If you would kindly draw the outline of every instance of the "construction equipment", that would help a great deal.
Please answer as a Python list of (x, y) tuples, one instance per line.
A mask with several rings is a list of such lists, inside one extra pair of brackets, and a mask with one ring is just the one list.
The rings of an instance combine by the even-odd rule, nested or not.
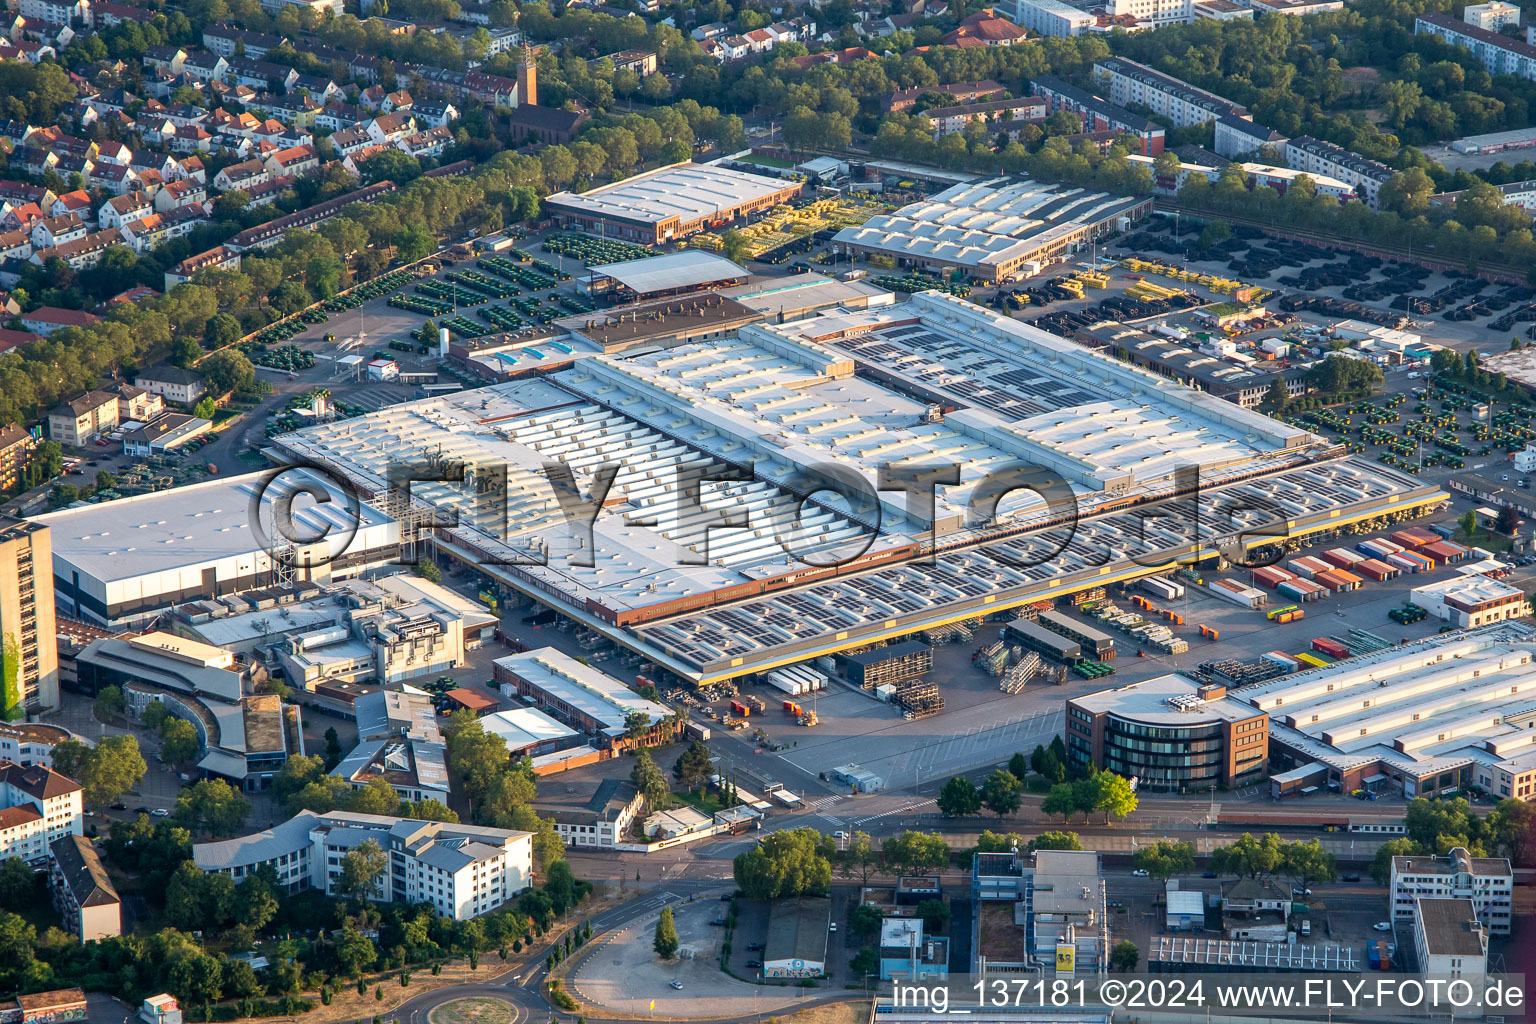
[(805, 727), (813, 727), (819, 724), (819, 719), (817, 713), (813, 710), (808, 710), (800, 715), (798, 725)]

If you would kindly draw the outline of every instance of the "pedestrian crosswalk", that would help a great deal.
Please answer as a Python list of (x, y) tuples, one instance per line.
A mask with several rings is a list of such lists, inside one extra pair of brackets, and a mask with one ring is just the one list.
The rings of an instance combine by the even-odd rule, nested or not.
[(922, 812), (930, 808), (936, 807), (936, 802), (933, 798), (914, 802), (904, 806), (873, 814), (864, 817), (853, 819), (852, 823), (856, 826), (863, 825), (892, 816)]

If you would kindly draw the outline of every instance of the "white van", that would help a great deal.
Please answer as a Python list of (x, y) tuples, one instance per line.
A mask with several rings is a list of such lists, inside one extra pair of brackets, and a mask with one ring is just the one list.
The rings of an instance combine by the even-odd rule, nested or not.
[(1311, 922), (1308, 918), (1301, 921), (1300, 932), (1303, 937), (1307, 937), (1310, 936), (1311, 930)]

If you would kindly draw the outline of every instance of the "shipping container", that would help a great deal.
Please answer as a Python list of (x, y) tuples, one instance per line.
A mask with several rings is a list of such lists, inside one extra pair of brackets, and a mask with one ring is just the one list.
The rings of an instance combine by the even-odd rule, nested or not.
[(1424, 546), (1421, 553), (1428, 557), (1432, 557), (1444, 564), (1450, 564), (1464, 560), (1470, 553), (1469, 549), (1449, 541), (1438, 541), (1435, 543)]
[(1407, 573), (1415, 574), (1425, 570), (1422, 562), (1409, 556), (1410, 552), (1399, 554), (1391, 555), (1385, 560), (1387, 564)]
[(1429, 571), (1435, 569), (1439, 563), (1436, 559), (1424, 553), (1422, 549), (1418, 551), (1405, 551), (1400, 553), (1401, 557), (1413, 560), (1419, 563), (1421, 567), (1421, 571)]
[(1286, 565), (1302, 577), (1308, 579), (1314, 579), (1318, 573), (1330, 570), (1332, 566), (1328, 563), (1312, 556), (1303, 556), (1292, 560)]
[(1340, 660), (1348, 658), (1350, 653), (1343, 645), (1331, 639), (1321, 637), (1313, 639), (1311, 645), (1314, 650)]
[(1297, 660), (1312, 668), (1319, 668), (1326, 667), (1331, 663), (1312, 654), (1305, 652), (1300, 652), (1295, 656)]
[(1404, 550), (1403, 546), (1384, 539), (1378, 538), (1360, 542), (1356, 546), (1356, 550), (1369, 557), (1376, 557), (1380, 558)]
[(1356, 563), (1362, 560), (1366, 556), (1340, 548), (1334, 548), (1321, 553), (1320, 557), (1324, 560), (1339, 568), (1348, 569)]
[(1301, 663), (1296, 659), (1279, 651), (1272, 651), (1262, 655), (1262, 659), (1275, 663), (1283, 667), (1288, 671), (1295, 671), (1299, 668)]
[(1390, 536), (1392, 541), (1410, 549), (1417, 548), (1429, 543), (1433, 543), (1441, 539), (1440, 535), (1430, 530), (1414, 527), (1395, 532)]
[(1367, 558), (1362, 560), (1353, 567), (1353, 571), (1375, 581), (1380, 582), (1396, 578), (1400, 573), (1400, 569), (1374, 558)]
[(1346, 569), (1339, 569), (1334, 572), (1335, 576), (1343, 580), (1347, 584), (1346, 589), (1353, 590), (1359, 589), (1363, 585), (1364, 581), (1362, 577)]
[(1274, 589), (1282, 583), (1296, 578), (1295, 574), (1283, 569), (1273, 566), (1267, 566), (1253, 570), (1251, 574), (1252, 583), (1270, 589)]
[(1148, 577), (1138, 582), (1141, 588), (1163, 600), (1174, 600), (1184, 596), (1184, 586), (1163, 577)]
[(1210, 583), (1207, 588), (1210, 593), (1221, 598), (1251, 609), (1262, 607), (1267, 602), (1267, 598), (1262, 591), (1228, 580), (1217, 580)]

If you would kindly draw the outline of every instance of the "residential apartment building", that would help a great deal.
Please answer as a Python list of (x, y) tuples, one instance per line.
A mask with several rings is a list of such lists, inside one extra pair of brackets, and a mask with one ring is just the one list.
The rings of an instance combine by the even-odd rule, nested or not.
[[(58, 674), (52, 552), (49, 527), (34, 521), (0, 517), (0, 638), (16, 645), (20, 658), (15, 693), (3, 693), (4, 711), (35, 712), (59, 709)], [(24, 744), (15, 753), (25, 761), (29, 752)], [(6, 738), (0, 736), (0, 752), (9, 754)], [(37, 757), (35, 761), (51, 763), (51, 758)], [(21, 768), (30, 769), (33, 765), (21, 764)]]
[(388, 863), (375, 895), (381, 901), (429, 902), (439, 913), (460, 921), (494, 911), (530, 887), (532, 879), (531, 832), (345, 812), (321, 814), (306, 811), (266, 831), (226, 841), (194, 845), (193, 860), (203, 871), (228, 873), (237, 882), (265, 864), (276, 869), (280, 882), (290, 893), (310, 888), (333, 892), (345, 854), (370, 839), (385, 852)]
[(82, 789), (77, 783), (40, 765), (24, 768), (11, 762), (0, 762), (0, 859), (16, 857), (39, 869), (46, 865), (51, 844), (68, 836), (83, 834)]
[(1085, 11), (1057, 0), (1013, 0), (1012, 3), (998, 4), (996, 9), (1007, 16), (1016, 24), (1042, 36), (1066, 37), (1080, 35), (1090, 30), (1097, 20)]
[(1134, 19), (1133, 29), (1142, 30), (1174, 24), (1185, 24), (1193, 19), (1193, 0), (1112, 0), (1105, 6), (1112, 21), (1122, 22), (1126, 19)]
[(14, 423), (0, 427), (0, 490), (9, 491), (19, 483), (30, 462), (36, 440), (29, 431)]
[(1521, 23), (1521, 8), (1516, 5), (1502, 2), (1502, 0), (1493, 0), (1493, 2), (1476, 5), (1468, 5), (1463, 12), (1463, 21), (1482, 30), (1497, 32), (1505, 26), (1518, 27)]
[(1118, 105), (1139, 104), (1150, 108), (1153, 113), (1170, 118), (1176, 127), (1201, 124), (1223, 116), (1246, 118), (1249, 113), (1245, 107), (1132, 60), (1111, 56), (1096, 62), (1093, 67), (1093, 81), (1112, 102)]
[(990, 131), (1001, 131), (1013, 126), (1015, 131), (1025, 123), (1044, 118), (1049, 104), (1043, 97), (1030, 96), (1016, 99), (995, 100), (980, 103), (927, 109), (923, 114), (933, 124), (935, 139), (963, 131), (970, 123), (979, 121), (987, 125)]
[(122, 934), (121, 901), (92, 843), (81, 835), (68, 835), (53, 842), (49, 849), (49, 882), (55, 907), (61, 915), (66, 928), (82, 943)]
[(1158, 156), (1164, 151), (1165, 129), (1160, 125), (1110, 102), (1106, 99), (1078, 88), (1050, 75), (1040, 75), (1033, 79), (1034, 92), (1048, 101), (1050, 113), (1064, 110), (1077, 114), (1083, 119), (1085, 132), (1116, 131), (1133, 136), (1139, 140), (1138, 152), (1144, 156)]
[(119, 424), (117, 396), (112, 391), (90, 391), (76, 399), (62, 404), (49, 412), (49, 437), (63, 445), (79, 447), (88, 444), (97, 437), (116, 428)]
[(1466, 899), (1471, 901), (1476, 919), (1484, 924), (1492, 936), (1508, 936), (1511, 929), (1513, 877), (1510, 861), (1506, 858), (1474, 858), (1465, 849), (1458, 847), (1445, 856), (1397, 856), (1392, 858), (1390, 881), (1391, 915), (1394, 920), (1408, 921), (1413, 919), (1419, 898)]
[(1438, 36), (1449, 44), (1464, 47), (1471, 51), (1491, 75), (1508, 74), (1527, 79), (1536, 79), (1536, 46), (1442, 14), (1427, 13), (1416, 16), (1415, 35), (1430, 34)]
[(161, 365), (138, 372), (135, 377), (135, 385), (150, 393), (159, 395), (169, 401), (185, 404), (195, 403), (206, 391), (205, 378), (195, 371), (168, 365)]
[(1286, 141), (1284, 148), (1286, 162), (1291, 169), (1324, 175), (1344, 181), (1353, 186), (1367, 205), (1376, 210), (1379, 204), (1379, 189), (1397, 172), (1386, 165), (1309, 136), (1303, 136)]
[(1262, 124), (1247, 118), (1230, 115), (1223, 115), (1216, 118), (1214, 126), (1214, 150), (1218, 156), (1234, 159), (1253, 153), (1264, 147), (1282, 148), (1288, 140), (1284, 136)]

